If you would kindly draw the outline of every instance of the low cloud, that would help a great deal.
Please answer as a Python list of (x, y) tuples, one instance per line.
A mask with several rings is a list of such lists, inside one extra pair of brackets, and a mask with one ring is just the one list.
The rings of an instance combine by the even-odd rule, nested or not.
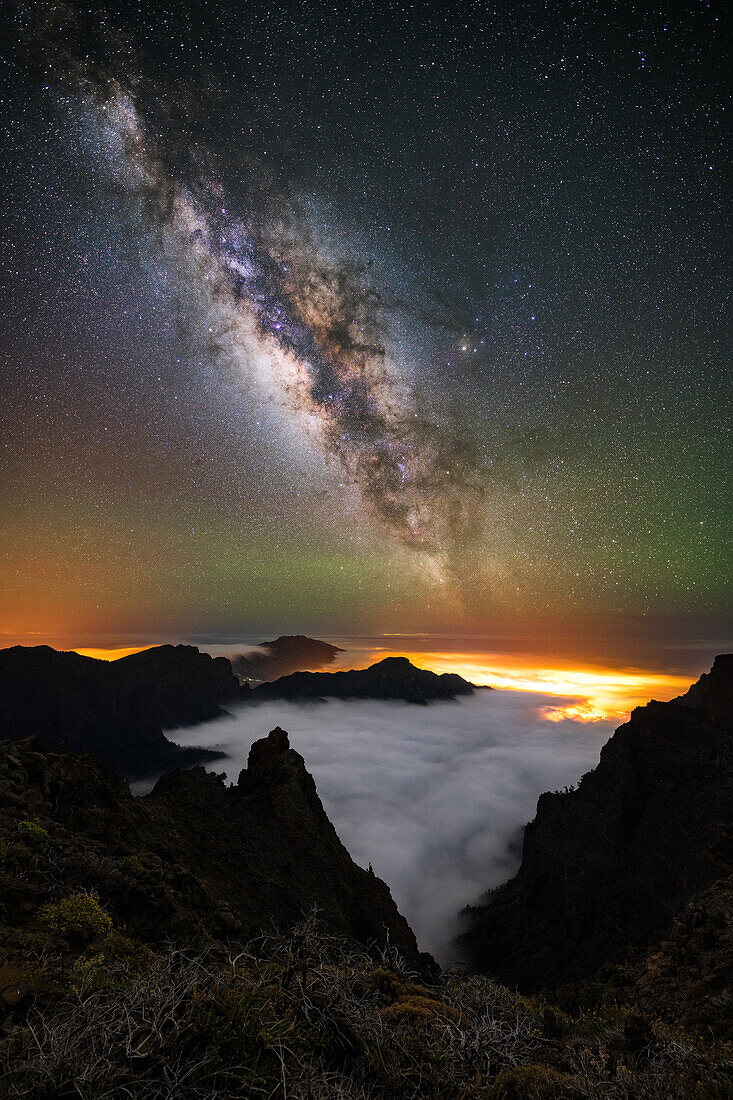
[(313, 671), (324, 669), (334, 661), (338, 653), (343, 652), (337, 646), (301, 635), (284, 636), (270, 642), (264, 642), (243, 652), (232, 654), (230, 658), (234, 672), (241, 680), (271, 681), (294, 672), (306, 670)]
[(538, 794), (570, 784), (597, 763), (600, 749), (613, 731), (610, 723), (550, 722), (541, 720), (538, 709), (558, 700), (527, 693), (486, 691), (462, 701), (421, 707), (383, 702), (331, 701), (306, 705), (276, 702), (242, 708), (232, 717), (169, 735), (180, 743), (222, 747), (229, 759), (215, 765), (235, 783), (252, 743), (278, 724), (289, 731), (292, 747), (302, 754), (339, 836), (357, 863), (372, 868), (386, 881), (424, 949), (432, 951), (445, 965), (452, 960), (451, 941), (456, 932), (459, 909), (513, 874), (519, 863), (522, 826), (533, 817)]

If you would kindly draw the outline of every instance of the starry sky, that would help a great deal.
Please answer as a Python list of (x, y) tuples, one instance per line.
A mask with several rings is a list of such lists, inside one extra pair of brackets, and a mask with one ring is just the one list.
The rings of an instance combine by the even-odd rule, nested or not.
[(183, 3), (21, 4), (3, 11), (0, 110), (3, 135), (0, 274), (0, 632), (5, 639), (62, 638), (76, 646), (105, 640), (206, 639), (213, 643), (294, 631), (330, 636), (395, 631), (535, 631), (556, 639), (572, 627), (583, 635), (719, 637), (730, 610), (730, 482), (729, 293), (725, 189), (726, 39), (724, 4), (288, 2)]

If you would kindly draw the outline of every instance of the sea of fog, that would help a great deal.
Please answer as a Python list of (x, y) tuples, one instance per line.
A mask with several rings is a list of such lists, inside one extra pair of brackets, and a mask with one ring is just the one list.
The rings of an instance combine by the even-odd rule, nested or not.
[(463, 700), (419, 706), (398, 702), (333, 700), (309, 703), (271, 702), (238, 708), (230, 717), (167, 734), (176, 743), (222, 749), (227, 758), (211, 766), (235, 782), (246, 762), (251, 743), (279, 725), (289, 732), (291, 746), (303, 755), (331, 821), (356, 863), (369, 866), (388, 883), (398, 905), (416, 933), (421, 948), (432, 952), (444, 964), (450, 963), (460, 909), (512, 875), (519, 865), (522, 828), (534, 815), (538, 794), (572, 784), (597, 763), (600, 750), (616, 723), (544, 720), (541, 713), (543, 706), (557, 706), (559, 699), (522, 692), (483, 690)]

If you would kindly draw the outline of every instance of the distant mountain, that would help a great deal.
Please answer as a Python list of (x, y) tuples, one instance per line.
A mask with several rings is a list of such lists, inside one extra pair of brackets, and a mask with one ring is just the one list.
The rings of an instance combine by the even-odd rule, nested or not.
[(261, 684), (252, 690), (250, 697), (253, 702), (274, 698), (291, 699), (344, 698), (397, 699), (420, 704), (433, 700), (448, 699), (473, 693), (473, 685), (456, 674), (439, 674), (417, 668), (405, 657), (388, 657), (364, 670), (328, 672), (297, 672), (271, 683)]
[(299, 670), (317, 670), (332, 663), (338, 653), (343, 652), (339, 647), (301, 635), (294, 636), (282, 636), (272, 641), (262, 643), (251, 651), (233, 655), (230, 659), (235, 674), (242, 680), (271, 681)]
[(165, 645), (108, 663), (71, 652), (58, 652), (46, 646), (10, 648), (0, 651), (0, 738), (14, 741), (35, 736), (45, 750), (64, 746), (74, 751), (94, 751), (104, 764), (120, 775), (135, 778), (221, 756), (209, 750), (182, 749), (169, 742), (161, 730), (211, 719), (223, 713), (222, 704), (238, 701), (243, 693), (228, 661), (199, 652), (196, 647)]
[[(716, 657), (713, 668), (681, 697), (666, 703), (652, 702), (635, 710), (604, 747), (598, 767), (583, 777), (576, 791), (542, 794), (534, 821), (526, 827), (522, 862), (517, 877), (487, 897), (486, 903), (468, 912), (469, 928), (459, 941), (472, 965), (526, 991), (586, 979), (611, 962), (648, 956), (637, 995), (660, 999), (665, 980), (687, 981), (687, 996), (719, 1001), (733, 980), (732, 900), (733, 842), (733, 654)], [(727, 1002), (733, 1031), (733, 1004)]]
[[(403, 699), (418, 703), (470, 693), (473, 687), (457, 675), (438, 675), (414, 668), (405, 658), (388, 658), (367, 670), (332, 673), (296, 673), (253, 689), (240, 685), (227, 658), (214, 658), (190, 645), (162, 645), (109, 662), (41, 646), (0, 649), (0, 739), (15, 741), (34, 736), (45, 750), (63, 747), (76, 752), (94, 751), (100, 761), (116, 773), (134, 780), (221, 757), (221, 753), (206, 749), (180, 748), (167, 739), (162, 730), (203, 722), (224, 714), (226, 705), (274, 698), (309, 699), (321, 697)], [(306, 652), (299, 639), (279, 639), (281, 652)], [(327, 644), (301, 639), (313, 646), (336, 650)]]

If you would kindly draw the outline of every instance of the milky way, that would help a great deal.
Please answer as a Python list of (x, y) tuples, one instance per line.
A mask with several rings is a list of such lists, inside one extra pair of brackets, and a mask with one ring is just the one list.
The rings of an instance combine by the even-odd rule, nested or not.
[(724, 166), (728, 63), (723, 23), (711, 5), (613, 12), (596, 0), (571, 13), (533, 0), (528, 5), (337, 3), (316, 0), (295, 4), (120, 0), (108, 18), (102, 5), (27, 1), (10, 12), (0, 43), (0, 108), (7, 231), (0, 254), (0, 551), (4, 556), (2, 603), (7, 631), (87, 631), (99, 621), (138, 640), (154, 629), (256, 638), (287, 631), (434, 631), (546, 615), (563, 631), (588, 616), (720, 616), (729, 605), (730, 437)]
[[(328, 252), (293, 202), (270, 183), (263, 199), (262, 165), (248, 163), (250, 209), (211, 174), (208, 158), (191, 156), (184, 137), (167, 136), (166, 148), (175, 150), (174, 160), (186, 161), (185, 179), (178, 179), (146, 125), (135, 88), (139, 77), (120, 82), (107, 65), (94, 67), (66, 56), (64, 60), (81, 100), (96, 113), (116, 184), (137, 202), (137, 211), (157, 237), (164, 258), (174, 265), (198, 307), (198, 323), (206, 334), (212, 361), (238, 371), (241, 378), (256, 384), (263, 398), (274, 400), (289, 413), (303, 436), (338, 466), (339, 476), (356, 486), (366, 507), (400, 543), (422, 553), (436, 580), (451, 576), (453, 549), (478, 529), (477, 511), (483, 488), (475, 450), (468, 441), (447, 437), (426, 417), (389, 353), (383, 295), (364, 278), (364, 269)], [(115, 35), (109, 37), (118, 65), (125, 50)], [(154, 98), (165, 99), (165, 89), (158, 87)], [(195, 169), (206, 158), (208, 171)]]

